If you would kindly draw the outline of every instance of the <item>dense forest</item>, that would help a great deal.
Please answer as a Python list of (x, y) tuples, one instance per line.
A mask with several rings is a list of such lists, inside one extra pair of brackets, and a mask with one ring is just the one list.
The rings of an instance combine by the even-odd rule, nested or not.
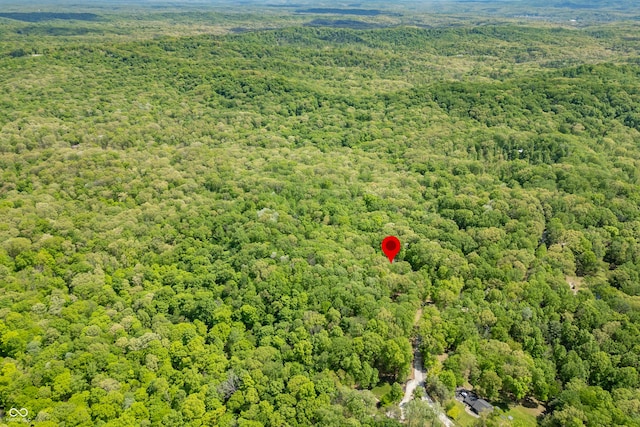
[[(50, 28), (81, 29), (110, 23), (9, 23), (0, 35), (0, 352), (0, 407), (7, 425), (23, 425), (21, 419), (8, 417), (9, 408), (26, 408), (37, 426), (401, 426), (398, 407), (414, 356), (411, 344), (416, 342), (428, 371), (425, 390), (460, 426), (640, 426), (640, 41), (625, 24), (580, 29), (510, 24), (429, 28), (405, 26), (361, 30), (294, 26), (233, 34), (98, 39), (94, 31), (51, 33)], [(473, 419), (453, 397), (456, 387), (470, 388), (497, 407), (491, 414)], [(407, 426), (439, 425), (434, 413), (417, 398), (405, 411)], [(386, 235), (397, 235), (403, 248), (391, 265), (379, 248)]]

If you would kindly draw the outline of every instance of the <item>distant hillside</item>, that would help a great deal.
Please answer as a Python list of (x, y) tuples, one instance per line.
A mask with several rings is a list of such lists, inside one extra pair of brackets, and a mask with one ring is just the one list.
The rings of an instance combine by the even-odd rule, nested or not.
[(0, 17), (27, 22), (39, 22), (53, 20), (71, 20), (92, 21), (100, 20), (100, 16), (92, 13), (66, 13), (44, 12), (27, 12), (23, 13), (19, 12), (11, 12), (9, 13), (0, 13)]

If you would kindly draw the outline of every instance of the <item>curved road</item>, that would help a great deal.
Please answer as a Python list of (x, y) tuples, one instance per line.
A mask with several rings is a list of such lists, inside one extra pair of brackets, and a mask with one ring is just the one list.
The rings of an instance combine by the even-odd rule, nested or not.
[[(413, 378), (407, 381), (405, 388), (405, 395), (400, 403), (401, 415), (401, 420), (404, 420), (404, 405), (412, 400), (414, 391), (418, 386), (425, 387), (426, 371), (422, 362), (422, 356), (418, 348), (417, 341), (414, 341), (413, 346), (414, 353), (413, 364)], [(439, 419), (442, 424), (447, 427), (454, 427), (455, 425), (446, 415), (441, 409), (439, 405), (436, 405), (432, 399), (425, 393), (421, 400), (427, 401), (429, 405), (433, 408)], [(415, 320), (416, 325), (422, 315), (422, 308), (416, 313)]]
[(419, 386), (424, 386), (424, 382), (426, 377), (426, 371), (422, 364), (422, 357), (420, 352), (416, 349), (414, 344), (413, 374), (413, 379), (408, 380), (405, 387), (405, 394), (403, 398), (400, 403), (402, 410), (403, 418), (404, 420), (404, 410), (403, 408), (405, 404), (412, 400), (414, 390)]

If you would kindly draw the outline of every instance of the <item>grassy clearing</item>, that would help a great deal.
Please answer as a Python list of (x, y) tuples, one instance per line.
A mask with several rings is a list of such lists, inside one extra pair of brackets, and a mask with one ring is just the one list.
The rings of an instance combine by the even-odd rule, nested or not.
[(575, 276), (565, 276), (565, 278), (567, 282), (571, 288), (574, 294), (578, 294), (576, 293), (582, 288), (583, 284), (583, 279), (579, 277)]
[(498, 427), (533, 427), (537, 426), (537, 422), (536, 417), (542, 413), (544, 409), (541, 405), (536, 408), (528, 408), (522, 405), (518, 405), (512, 407), (498, 415), (497, 422)]
[[(499, 413), (492, 416), (497, 423), (496, 425), (500, 427), (534, 427), (538, 424), (536, 418), (544, 411), (544, 407), (540, 406), (536, 408), (528, 408), (521, 405), (517, 405), (507, 409), (495, 407)], [(455, 400), (455, 405), (459, 410), (459, 415), (453, 419), (457, 427), (472, 427), (480, 419), (471, 415), (465, 411), (465, 405), (461, 402)]]
[(536, 417), (542, 413), (542, 409), (538, 408), (528, 408), (521, 405), (517, 405), (510, 409), (505, 415), (507, 416), (512, 416), (513, 418), (510, 425), (520, 427), (537, 426)]
[(455, 405), (459, 410), (459, 415), (454, 421), (456, 426), (465, 427), (469, 427), (473, 426), (478, 419), (469, 414), (465, 410), (465, 406), (462, 402), (455, 400)]
[(374, 395), (379, 399), (380, 399), (391, 390), (391, 385), (387, 383), (382, 384), (376, 387), (371, 390)]

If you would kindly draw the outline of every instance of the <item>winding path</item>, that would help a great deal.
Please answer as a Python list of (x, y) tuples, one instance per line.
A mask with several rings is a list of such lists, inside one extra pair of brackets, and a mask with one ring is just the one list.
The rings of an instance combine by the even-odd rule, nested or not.
[[(401, 410), (401, 420), (404, 420), (404, 405), (412, 400), (414, 390), (419, 386), (424, 387), (426, 376), (426, 370), (423, 365), (422, 356), (418, 348), (419, 339), (412, 342), (414, 355), (412, 366), (413, 369), (411, 379), (408, 380), (405, 385), (405, 394), (399, 405)], [(436, 405), (432, 399), (425, 393), (422, 400), (427, 402), (434, 410), (442, 424), (447, 427), (454, 427), (455, 425), (446, 415), (441, 409), (440, 406)], [(418, 323), (422, 315), (423, 311), (421, 307), (417, 312), (414, 321), (414, 327)]]

